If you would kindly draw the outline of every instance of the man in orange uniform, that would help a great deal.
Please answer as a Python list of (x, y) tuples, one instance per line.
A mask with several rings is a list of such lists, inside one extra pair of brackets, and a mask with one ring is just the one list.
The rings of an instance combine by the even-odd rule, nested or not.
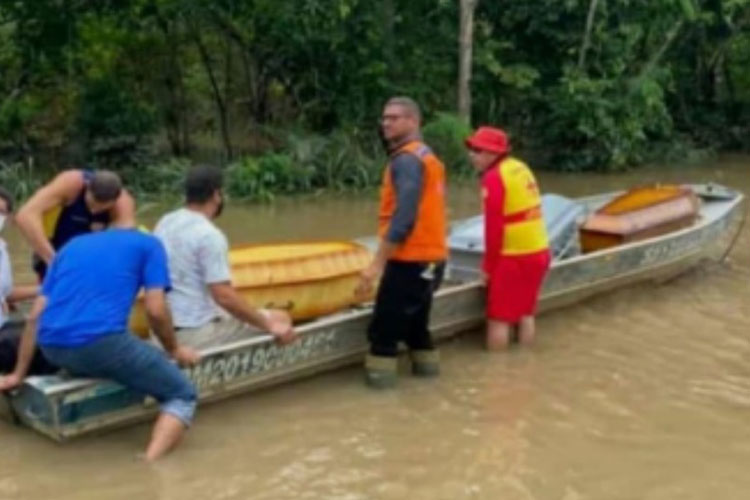
[(481, 173), (485, 222), (485, 252), (482, 267), (487, 280), (487, 314), (488, 318), (487, 345), (489, 350), (504, 350), (509, 344), (511, 327), (517, 324), (520, 343), (529, 345), (535, 337), (535, 322), (534, 318), (539, 292), (551, 260), (546, 229), (541, 211), (541, 198), (535, 177), (527, 165), (509, 154), (511, 149), (506, 135), (502, 130), (489, 127), (481, 127), (466, 142), (473, 165)]
[(419, 376), (436, 376), (439, 372), (439, 359), (431, 338), (428, 323), (433, 294), (441, 282), (447, 256), (445, 201), (445, 177), (444, 166), (430, 148), (421, 141), (420, 130), (421, 115), (417, 104), (409, 98), (397, 97), (386, 102), (382, 117), (382, 135), (387, 144), (390, 157), (383, 176), (379, 215), (379, 247), (371, 265), (363, 272), (357, 291), (361, 296), (369, 293), (377, 276), (382, 275), (372, 321), (368, 331), (371, 348), (366, 360), (366, 382), (376, 388), (392, 387), (396, 382), (396, 358), (398, 341), (404, 341), (409, 348), (412, 361), (412, 372)]

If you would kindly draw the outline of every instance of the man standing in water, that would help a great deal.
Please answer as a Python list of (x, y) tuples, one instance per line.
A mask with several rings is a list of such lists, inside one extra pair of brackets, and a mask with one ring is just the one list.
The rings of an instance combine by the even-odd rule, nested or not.
[(445, 167), (428, 146), (420, 140), (421, 115), (418, 105), (408, 97), (393, 97), (386, 103), (382, 116), (382, 135), (388, 145), (389, 159), (383, 175), (379, 215), (379, 247), (371, 264), (362, 274), (357, 291), (358, 295), (365, 296), (371, 292), (376, 278), (381, 276), (372, 322), (369, 327), (370, 352), (366, 358), (365, 373), (368, 385), (378, 388), (393, 387), (397, 379), (397, 350), (399, 341), (404, 341), (409, 348), (412, 361), (412, 372), (419, 376), (435, 376), (439, 374), (439, 357), (428, 328), (428, 323), (433, 294), (441, 282), (447, 257), (445, 199)]
[(541, 198), (535, 177), (526, 164), (510, 156), (511, 147), (505, 133), (499, 129), (481, 126), (466, 142), (472, 162), (482, 179), (485, 226), (485, 250), (482, 267), (487, 279), (487, 349), (492, 350), (502, 350), (509, 346), (511, 326), (517, 325), (520, 343), (529, 345), (535, 337), (535, 312), (540, 289), (551, 261), (547, 234), (541, 210)]
[[(131, 227), (111, 229), (77, 237), (65, 245), (53, 260), (43, 284), (41, 294), (35, 301), (20, 343), (15, 370), (0, 381), (0, 391), (12, 389), (21, 384), (28, 371), (37, 341), (45, 358), (76, 376), (111, 379), (137, 392), (154, 397), (161, 405), (161, 412), (156, 422), (145, 455), (146, 460), (151, 461), (161, 457), (179, 443), (194, 415), (197, 396), (195, 388), (168, 356), (181, 364), (195, 364), (200, 357), (193, 349), (178, 345), (164, 295), (170, 286), (165, 250), (158, 240)], [(142, 287), (145, 291), (144, 303), (151, 327), (163, 345), (164, 351), (137, 338), (126, 330), (128, 318), (137, 293)]]

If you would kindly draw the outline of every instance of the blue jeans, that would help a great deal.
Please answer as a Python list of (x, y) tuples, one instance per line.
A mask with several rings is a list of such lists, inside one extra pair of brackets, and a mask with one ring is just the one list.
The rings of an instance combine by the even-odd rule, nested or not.
[(48, 360), (75, 375), (89, 377), (110, 379), (136, 392), (152, 396), (160, 403), (162, 412), (168, 413), (189, 426), (195, 413), (197, 394), (193, 385), (174, 363), (167, 358), (164, 352), (126, 332), (108, 334), (82, 346), (71, 347), (41, 346), (41, 350)]

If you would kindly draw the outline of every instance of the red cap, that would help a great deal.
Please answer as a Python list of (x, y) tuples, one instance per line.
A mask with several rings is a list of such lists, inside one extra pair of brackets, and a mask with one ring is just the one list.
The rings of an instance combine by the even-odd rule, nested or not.
[(502, 130), (494, 127), (483, 126), (478, 128), (474, 134), (465, 141), (466, 147), (473, 149), (486, 151), (499, 154), (507, 154), (511, 149), (506, 133)]

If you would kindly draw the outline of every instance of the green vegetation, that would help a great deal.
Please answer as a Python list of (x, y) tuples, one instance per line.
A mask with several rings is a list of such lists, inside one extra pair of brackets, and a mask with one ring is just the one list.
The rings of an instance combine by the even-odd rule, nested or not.
[(7, 0), (0, 4), (0, 181), (22, 196), (57, 169), (74, 164), (117, 168), (136, 192), (171, 193), (189, 160), (226, 165), (231, 194), (255, 199), (327, 189), (353, 189), (377, 184), (384, 159), (376, 131), (380, 108), (389, 95), (408, 94), (420, 102), (426, 114), (425, 137), (456, 174), (468, 170), (461, 143), (469, 127), (456, 115), (459, 65), (459, 11), (472, 5), (473, 47), (470, 109), (473, 124), (494, 123), (509, 130), (516, 146), (535, 166), (570, 171), (623, 169), (665, 157), (680, 162), (696, 151), (748, 150), (750, 142), (750, 0), (667, 0), (648, 2), (588, 0), (408, 0), (100, 0)]

